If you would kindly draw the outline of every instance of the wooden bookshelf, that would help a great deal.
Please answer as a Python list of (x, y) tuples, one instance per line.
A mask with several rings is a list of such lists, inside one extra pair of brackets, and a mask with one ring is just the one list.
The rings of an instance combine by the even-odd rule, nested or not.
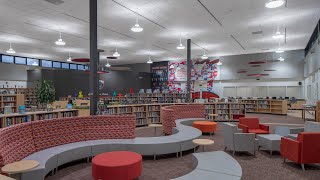
[(8, 127), (8, 126), (22, 123), (27, 122), (39, 120), (45, 120), (49, 119), (60, 118), (73, 117), (78, 116), (78, 110), (74, 109), (57, 109), (59, 110), (47, 111), (43, 111), (27, 112), (24, 114), (15, 113), (9, 114), (4, 114), (0, 115), (1, 127), (1, 128)]
[[(233, 121), (234, 119), (234, 115), (245, 115), (246, 111), (245, 104), (237, 103), (228, 103), (219, 102), (215, 103), (206, 103), (205, 106), (206, 119), (210, 120), (219, 121)], [(211, 116), (208, 114), (217, 114), (217, 116)]]
[(24, 95), (20, 94), (1, 94), (0, 97), (0, 112), (3, 112), (6, 106), (11, 107), (13, 113), (19, 112), (18, 111), (19, 106), (20, 106), (25, 104), (24, 99)]
[(287, 105), (287, 100), (266, 99), (254, 99), (256, 100), (250, 99), (241, 99), (243, 100), (239, 100), (239, 102), (245, 104), (247, 113), (264, 113), (282, 115), (286, 115), (287, 113), (288, 108)]
[(10, 93), (11, 94), (23, 94), (24, 96), (24, 105), (28, 107), (29, 106), (37, 106), (36, 89), (34, 88), (0, 88), (0, 91), (2, 91), (4, 90)]
[(316, 108), (316, 121), (319, 122), (320, 122), (320, 101), (317, 101)]

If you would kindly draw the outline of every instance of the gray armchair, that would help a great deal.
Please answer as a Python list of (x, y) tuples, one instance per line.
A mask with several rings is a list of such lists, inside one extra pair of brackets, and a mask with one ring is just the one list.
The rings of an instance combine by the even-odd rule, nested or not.
[(251, 154), (255, 155), (255, 151), (257, 148), (257, 142), (255, 138), (255, 134), (253, 133), (242, 133), (242, 130), (238, 130), (237, 125), (229, 123), (222, 123), (222, 126), (224, 138), (224, 142), (225, 150), (228, 150), (226, 149), (233, 151), (233, 154), (235, 154), (235, 152), (242, 152), (246, 151), (251, 153)]
[(296, 139), (298, 134), (301, 132), (320, 132), (320, 123), (316, 122), (308, 121), (305, 122), (305, 127), (303, 128), (290, 128), (290, 132), (289, 137), (293, 139)]

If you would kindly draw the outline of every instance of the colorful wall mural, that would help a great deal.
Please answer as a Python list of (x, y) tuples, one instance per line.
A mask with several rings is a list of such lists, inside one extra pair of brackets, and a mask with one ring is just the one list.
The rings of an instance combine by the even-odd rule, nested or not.
[[(218, 69), (216, 64), (219, 62), (219, 59), (212, 60), (206, 59), (208, 60), (197, 59), (199, 60), (193, 60), (192, 62), (191, 75), (191, 92), (205, 91), (212, 92), (213, 92), (213, 87), (214, 81), (216, 77), (218, 74)], [(184, 61), (174, 62), (169, 62), (168, 85), (170, 91), (183, 92), (187, 91), (186, 90), (187, 72), (187, 67), (186, 60), (182, 60)]]

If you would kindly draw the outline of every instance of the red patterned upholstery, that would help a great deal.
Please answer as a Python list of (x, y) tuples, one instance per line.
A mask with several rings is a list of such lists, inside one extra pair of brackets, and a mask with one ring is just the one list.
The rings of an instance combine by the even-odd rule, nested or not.
[(101, 116), (92, 116), (88, 118), (84, 121), (85, 129), (85, 136), (86, 140), (108, 139), (128, 139), (135, 138), (135, 129), (136, 125), (135, 122), (135, 116), (133, 115), (124, 115), (120, 116), (104, 116), (102, 119)]
[(25, 157), (37, 151), (34, 145), (32, 133), (31, 123), (24, 123), (0, 129), (0, 161), (0, 167), (6, 164), (21, 160)]
[(77, 117), (35, 121), (28, 123), (24, 123), (0, 129), (0, 167), (6, 164), (21, 160), (31, 154), (44, 149), (65, 144), (82, 141), (104, 139), (122, 139), (135, 138), (135, 131), (136, 121), (134, 115), (107, 115), (104, 116)]
[(161, 110), (162, 123), (163, 125), (164, 133), (170, 135), (168, 134), (172, 134), (172, 128), (175, 127), (175, 121), (176, 119), (189, 118), (205, 118), (205, 109), (203, 104), (192, 104), (188, 105), (177, 105), (162, 107)]
[(38, 151), (52, 147), (65, 144), (82, 141), (85, 141), (84, 130), (84, 123), (82, 123), (86, 120), (83, 118), (62, 118), (64, 119), (42, 120), (38, 121), (34, 121), (32, 124), (33, 133), (35, 146), (37, 150)]

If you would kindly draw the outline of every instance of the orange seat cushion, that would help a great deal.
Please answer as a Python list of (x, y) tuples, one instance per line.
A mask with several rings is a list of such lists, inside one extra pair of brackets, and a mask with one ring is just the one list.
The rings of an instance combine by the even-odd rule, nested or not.
[(197, 128), (198, 129), (203, 132), (207, 133), (211, 133), (217, 130), (217, 124), (216, 122), (204, 121), (194, 121), (193, 123), (193, 127)]
[(249, 129), (248, 131), (249, 133), (262, 134), (269, 134), (269, 132), (261, 129)]

